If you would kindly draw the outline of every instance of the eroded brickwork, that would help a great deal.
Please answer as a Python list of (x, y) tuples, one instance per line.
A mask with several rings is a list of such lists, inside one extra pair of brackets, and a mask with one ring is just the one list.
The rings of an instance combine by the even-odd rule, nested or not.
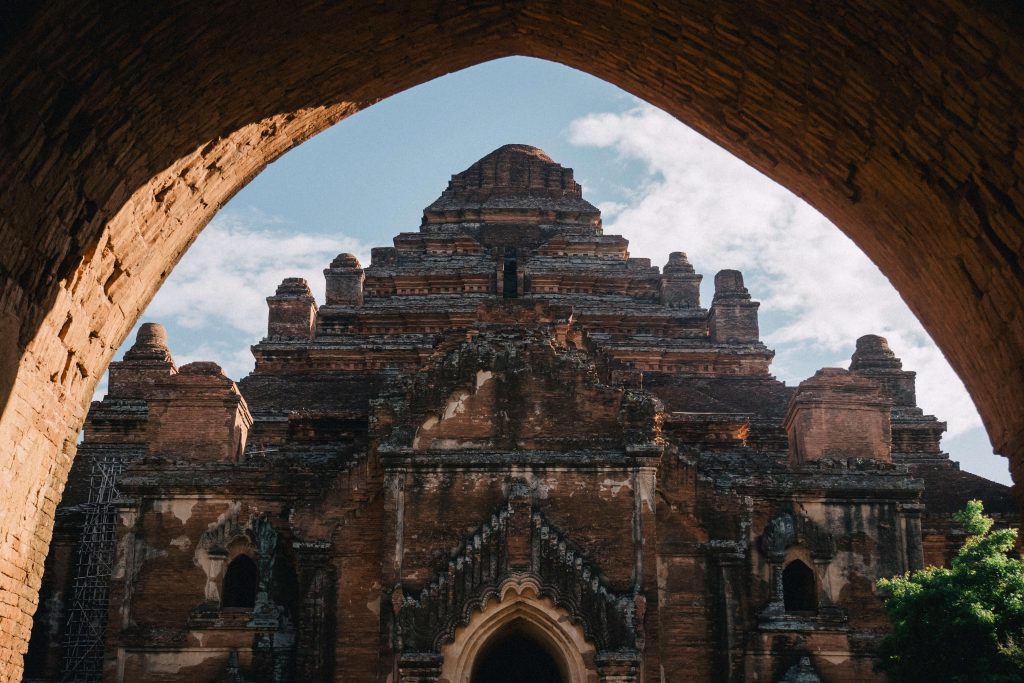
[[(948, 557), (961, 538), (949, 515), (974, 496), (1010, 523), (1015, 505), (1006, 487), (960, 472), (939, 447), (945, 425), (916, 407), (914, 379), (880, 336), (861, 337), (848, 369), (826, 368), (794, 388), (770, 375), (771, 352), (758, 338), (757, 305), (738, 271), (720, 271), (710, 307), (701, 307), (698, 275), (683, 252), (674, 252), (663, 270), (629, 254), (625, 238), (604, 234), (599, 211), (585, 200), (571, 173), (534, 147), (507, 144), (456, 175), (414, 231), (400, 233), (365, 265), (342, 253), (325, 270), (327, 300), (318, 306), (305, 281), (289, 277), (268, 300), (268, 334), (254, 348), (256, 370), (236, 384), (210, 362), (175, 366), (163, 328), (147, 323), (123, 361), (112, 364), (108, 397), (93, 404), (59, 522), (26, 668), (33, 681), (94, 674), (108, 681), (248, 680), (253, 681), (464, 681), (489, 643), (509, 632), (543, 642), (573, 681), (778, 680), (792, 669), (828, 681), (874, 681), (873, 652), (887, 626), (874, 581)], [(82, 569), (91, 552), (110, 552), (101, 660), (81, 655)], [(95, 473), (117, 462), (116, 491), (98, 518)], [(97, 518), (111, 520), (106, 544), (89, 542)]]
[(890, 278), (959, 371), (978, 404), (997, 451), (1009, 457), (1015, 479), (1024, 463), (1024, 406), (1004, 396), (1024, 393), (1023, 268), (1021, 261), (1022, 154), (1016, 104), (1024, 98), (1021, 26), (1013, 4), (937, 0), (909, 5), (855, 0), (820, 9), (770, 1), (713, 3), (525, 2), (438, 8), (436, 2), (406, 2), (400, 7), (354, 7), (310, 0), (294, 7), (271, 2), (224, 2), (198, 13), (188, 6), (150, 8), (127, 2), (7, 3), (0, 26), (0, 169), (0, 236), (0, 360), (2, 475), (14, 504), (2, 509), (0, 648), (9, 677), (17, 678), (54, 513), (95, 381), (160, 282), (216, 210), (272, 158), (373, 101), (457, 69), (513, 53), (550, 59), (596, 74), (663, 108), (805, 197), (851, 236)]

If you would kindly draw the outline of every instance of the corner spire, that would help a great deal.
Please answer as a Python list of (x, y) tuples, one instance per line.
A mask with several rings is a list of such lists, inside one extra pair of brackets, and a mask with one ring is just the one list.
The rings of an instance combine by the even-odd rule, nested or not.
[(129, 361), (144, 360), (151, 360), (169, 362), (173, 362), (169, 348), (167, 332), (163, 325), (156, 323), (148, 322), (142, 324), (138, 330), (135, 343), (124, 355), (124, 359)]

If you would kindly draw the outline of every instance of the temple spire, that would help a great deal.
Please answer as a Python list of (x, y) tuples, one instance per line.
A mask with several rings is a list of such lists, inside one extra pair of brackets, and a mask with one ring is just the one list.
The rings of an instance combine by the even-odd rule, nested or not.
[(477, 232), (480, 225), (499, 225), (511, 227), (541, 227), (558, 232), (581, 234), (600, 234), (601, 227), (600, 210), (582, 198), (582, 187), (575, 181), (572, 169), (563, 167), (538, 148), (521, 144), (509, 144), (492, 151), (465, 170), (452, 176), (447, 188), (424, 212), (421, 232), (435, 232), (453, 228), (472, 233)]

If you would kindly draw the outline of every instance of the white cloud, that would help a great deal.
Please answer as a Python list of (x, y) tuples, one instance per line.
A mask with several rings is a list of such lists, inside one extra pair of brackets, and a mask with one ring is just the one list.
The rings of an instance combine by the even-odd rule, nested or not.
[(706, 285), (721, 268), (743, 269), (747, 286), (761, 305), (762, 330), (766, 343), (778, 351), (774, 371), (792, 384), (810, 372), (800, 360), (808, 356), (845, 366), (857, 337), (870, 333), (885, 335), (906, 368), (918, 371), (919, 404), (948, 423), (950, 437), (980, 427), (980, 419), (961, 382), (894, 289), (872, 262), (841, 232), (802, 200), (660, 110), (644, 104), (622, 113), (596, 113), (574, 121), (569, 128), (570, 141), (577, 145), (612, 149), (623, 159), (641, 162), (648, 172), (635, 196), (607, 205), (613, 209), (605, 229), (629, 237), (631, 255), (651, 257), (653, 263), (666, 263), (669, 251), (685, 250), (698, 272), (704, 272)]
[[(240, 379), (252, 370), (254, 361), (249, 346), (265, 336), (268, 312), (266, 300), (285, 277), (305, 277), (318, 302), (323, 303), (325, 284), (322, 271), (341, 252), (354, 253), (364, 265), (368, 264), (369, 246), (356, 239), (342, 235), (301, 233), (289, 228), (279, 219), (250, 209), (221, 211), (201, 234), (160, 289), (140, 321), (160, 322), (168, 328), (169, 342), (178, 366), (194, 361), (212, 361), (218, 363), (229, 377)], [(133, 331), (120, 351), (130, 347), (136, 335)], [(102, 382), (97, 392), (106, 389)]]
[(275, 227), (275, 219), (251, 212), (220, 212), (202, 233), (156, 295), (146, 312), (146, 318), (191, 329), (219, 330), (226, 327), (250, 337), (262, 337), (266, 330), (267, 308), (266, 300), (285, 277), (304, 277), (318, 301), (322, 303), (324, 298), (323, 270), (338, 253), (353, 252), (365, 266), (368, 262), (369, 247), (356, 239), (340, 235), (304, 234)]
[(201, 343), (196, 346), (187, 348), (180, 352), (174, 354), (176, 364), (180, 367), (186, 364), (197, 361), (212, 361), (217, 363), (227, 376), (237, 381), (251, 372), (254, 367), (254, 358), (250, 349), (243, 341), (236, 338), (230, 341), (224, 340), (217, 340)]
[(607, 221), (612, 219), (630, 206), (624, 202), (608, 201), (600, 202), (595, 206), (601, 211), (603, 221)]

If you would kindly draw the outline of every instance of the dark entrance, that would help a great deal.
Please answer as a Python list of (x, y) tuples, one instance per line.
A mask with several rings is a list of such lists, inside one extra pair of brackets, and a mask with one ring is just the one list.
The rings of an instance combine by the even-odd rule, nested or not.
[(259, 578), (259, 573), (255, 563), (247, 555), (239, 555), (229, 564), (223, 583), (223, 592), (222, 607), (253, 608), (258, 588)]
[(533, 639), (516, 630), (504, 635), (499, 635), (485, 647), (474, 664), (471, 677), (471, 683), (565, 683), (557, 663), (552, 655)]
[(783, 573), (783, 590), (785, 612), (813, 612), (817, 607), (817, 591), (814, 573), (806, 564), (799, 560), (793, 560), (785, 569)]
[(517, 290), (518, 286), (517, 261), (515, 249), (511, 247), (506, 247), (503, 265), (503, 298), (517, 298), (518, 294)]

